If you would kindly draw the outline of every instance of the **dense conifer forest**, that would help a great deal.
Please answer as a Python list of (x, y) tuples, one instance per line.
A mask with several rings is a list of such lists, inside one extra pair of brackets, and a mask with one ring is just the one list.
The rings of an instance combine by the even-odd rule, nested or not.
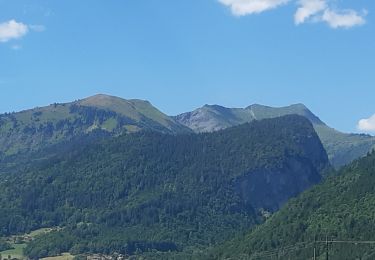
[[(375, 241), (375, 217), (375, 151), (364, 158), (356, 161), (340, 170), (336, 175), (331, 176), (320, 185), (318, 185), (307, 191), (297, 198), (292, 200), (284, 207), (263, 224), (245, 236), (241, 236), (225, 244), (218, 249), (214, 258), (220, 258), (235, 257), (239, 255), (252, 259), (258, 259), (257, 256), (276, 255), (287, 258), (289, 253), (293, 259), (306, 259), (312, 256), (314, 246), (318, 249), (317, 253), (322, 257), (326, 257), (326, 250), (325, 241), (344, 241), (344, 243), (329, 242), (329, 259), (375, 259), (375, 245), (371, 243), (361, 243), (361, 241)], [(324, 243), (313, 243), (318, 240)]]
[(247, 176), (257, 176), (260, 189), (273, 191), (265, 194), (257, 192), (268, 201), (275, 201), (276, 205), (286, 202), (275, 196), (282, 194), (275, 187), (275, 183), (262, 181), (271, 173), (279, 176), (281, 182), (290, 182), (286, 193), (282, 197), (292, 197), (303, 191), (304, 186), (310, 186), (319, 182), (321, 178), (320, 172), (329, 167), (328, 158), (310, 122), (301, 116), (287, 116), (279, 118), (258, 121), (214, 133), (175, 135), (146, 131), (114, 138), (101, 137), (92, 142), (82, 142), (80, 146), (56, 146), (55, 150), (61, 147), (61, 152), (55, 152), (46, 159), (40, 159), (23, 167), (17, 167), (17, 173), (4, 175), (1, 179), (0, 210), (0, 231), (3, 236), (28, 232), (43, 227), (62, 227), (52, 232), (39, 236), (26, 247), (25, 252), (28, 257), (35, 259), (68, 251), (76, 255), (84, 253), (101, 253), (110, 254), (116, 252), (131, 254), (153, 250), (161, 252), (171, 251), (198, 252), (206, 247), (215, 245), (233, 237), (236, 233), (246, 231), (263, 221), (274, 208), (267, 209), (268, 204), (261, 205), (258, 199), (242, 192), (241, 185), (245, 185)]

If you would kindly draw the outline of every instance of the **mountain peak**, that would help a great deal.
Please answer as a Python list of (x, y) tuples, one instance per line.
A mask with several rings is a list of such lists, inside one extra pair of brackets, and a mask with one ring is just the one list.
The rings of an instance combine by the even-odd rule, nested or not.
[(246, 107), (245, 109), (250, 109), (256, 107), (268, 107), (269, 109), (270, 106), (263, 105), (255, 103), (256, 104), (252, 104)]
[(150, 102), (144, 100), (134, 99), (125, 99), (115, 96), (104, 94), (97, 94), (84, 99), (78, 101), (77, 104), (83, 106), (95, 107), (97, 108), (110, 110), (122, 114), (126, 114), (127, 116), (129, 112), (138, 114), (141, 110), (145, 111), (150, 110), (156, 110), (156, 108), (152, 106)]
[(251, 112), (254, 115), (256, 119), (260, 119), (276, 117), (282, 116), (284, 115), (295, 114), (303, 116), (307, 118), (315, 125), (324, 125), (324, 123), (315, 115), (303, 104), (301, 103), (296, 103), (298, 104), (293, 104), (288, 106), (280, 107), (273, 107), (256, 104), (251, 105), (244, 109), (251, 111)]
[(309, 109), (302, 103), (298, 103), (290, 105), (290, 107), (302, 108), (303, 109)]
[(158, 124), (170, 130), (175, 129), (175, 130), (185, 132), (191, 130), (176, 122), (172, 118), (167, 116), (155, 107), (147, 100), (133, 99), (124, 99), (119, 97), (102, 94), (98, 94), (79, 101), (78, 100), (78, 105), (98, 108), (112, 111), (136, 121), (141, 121), (148, 120), (149, 122), (153, 121)]
[(210, 110), (219, 111), (227, 110), (230, 108), (226, 108), (226, 107), (215, 104), (211, 105), (205, 104), (207, 105), (205, 105), (200, 109), (206, 109)]
[[(26, 151), (36, 149), (44, 145), (50, 145), (69, 140), (78, 136), (89, 133), (95, 130), (100, 130), (112, 135), (135, 132), (143, 130), (151, 130), (166, 133), (189, 133), (191, 130), (177, 122), (172, 118), (166, 115), (156, 108), (148, 101), (134, 99), (128, 100), (119, 97), (102, 94), (99, 94), (69, 103), (57, 103), (47, 106), (23, 111), (9, 115), (3, 115), (0, 119), (0, 154), (14, 154), (22, 151)], [(8, 140), (18, 140), (11, 142)]]
[(255, 103), (255, 104), (250, 105), (244, 109), (260, 108), (273, 109), (282, 109), (286, 108), (302, 110), (309, 110), (303, 103), (299, 103), (293, 104), (287, 106), (277, 107), (268, 106), (260, 104)]
[(111, 106), (117, 103), (118, 104), (122, 103), (124, 104), (128, 104), (134, 102), (140, 102), (149, 103), (148, 101), (138, 100), (137, 99), (129, 100), (118, 97), (105, 94), (98, 94), (91, 96), (78, 101), (79, 105), (94, 106), (101, 106), (99, 107)]
[(99, 94), (96, 94), (92, 96), (91, 96), (84, 99), (88, 99), (103, 98), (109, 98), (116, 97), (111, 95), (101, 93), (97, 93)]

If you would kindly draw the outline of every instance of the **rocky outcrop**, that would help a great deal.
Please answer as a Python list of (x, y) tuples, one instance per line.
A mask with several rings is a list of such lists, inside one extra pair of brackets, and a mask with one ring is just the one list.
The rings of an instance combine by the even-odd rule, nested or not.
[(250, 172), (235, 181), (235, 187), (236, 191), (244, 201), (257, 210), (264, 210), (268, 212), (275, 212), (291, 198), (296, 196), (313, 185), (319, 183), (322, 177), (314, 166), (307, 160), (300, 158), (295, 158), (291, 157), (284, 164), (282, 168), (276, 169), (261, 169)]

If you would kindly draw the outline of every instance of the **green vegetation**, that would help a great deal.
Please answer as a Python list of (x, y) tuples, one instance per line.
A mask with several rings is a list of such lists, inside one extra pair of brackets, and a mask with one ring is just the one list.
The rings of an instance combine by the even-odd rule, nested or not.
[(9, 255), (12, 259), (26, 259), (26, 256), (24, 254), (24, 250), (29, 242), (40, 236), (50, 233), (50, 232), (59, 230), (59, 228), (41, 228), (36, 230), (35, 230), (27, 234), (9, 236), (0, 240), (0, 255), (4, 257), (2, 258), (8, 258)]
[(22, 244), (12, 244), (11, 247), (13, 248), (4, 251), (0, 251), (0, 253), (4, 259), (8, 258), (8, 256), (11, 256), (11, 259), (15, 259), (14, 258), (22, 260), (23, 259), (25, 259), (25, 257), (23, 253), (23, 251), (26, 246), (26, 244), (24, 243)]
[(64, 253), (60, 256), (50, 257), (43, 258), (40, 260), (70, 260), (74, 259), (74, 256), (68, 253)]
[(210, 132), (238, 125), (256, 120), (278, 117), (293, 114), (300, 115), (310, 120), (319, 136), (328, 154), (331, 164), (337, 168), (365, 155), (375, 147), (375, 138), (367, 135), (349, 134), (342, 133), (331, 128), (326, 125), (302, 104), (293, 105), (285, 107), (276, 108), (259, 105), (253, 105), (243, 109), (239, 108), (225, 108), (217, 105), (211, 106), (207, 105), (193, 112), (187, 113), (174, 117), (167, 116), (154, 107), (148, 101), (138, 100), (127, 100), (116, 97), (104, 95), (97, 95), (82, 100), (63, 104), (55, 104), (45, 107), (0, 115), (0, 160), (9, 155), (39, 150), (54, 144), (58, 144), (89, 133), (93, 131), (99, 131), (115, 136), (125, 133), (132, 133), (144, 130), (149, 130), (172, 134), (188, 133), (192, 131), (199, 132)]
[(39, 228), (41, 229), (34, 230), (30, 232), (30, 233), (26, 235), (29, 236), (32, 238), (36, 238), (36, 237), (44, 234), (49, 233), (53, 231), (59, 229), (57, 228)]
[[(326, 236), (330, 239), (348, 241), (357, 240), (362, 241), (375, 240), (375, 189), (375, 152), (362, 159), (354, 162), (349, 166), (343, 168), (338, 175), (329, 177), (325, 182), (310, 189), (297, 198), (292, 200), (284, 207), (263, 224), (245, 236), (241, 236), (225, 244), (216, 251), (216, 258), (224, 258), (236, 256), (243, 254), (250, 258), (250, 256), (256, 256), (258, 252), (276, 252), (280, 254), (285, 248), (291, 250), (296, 259), (306, 259), (312, 256), (312, 250), (314, 240), (326, 240)], [(350, 243), (348, 244), (330, 244), (329, 251), (330, 259), (375, 259), (375, 246), (370, 244), (360, 244)], [(325, 251), (324, 244), (317, 244), (318, 254), (324, 257)], [(265, 257), (261, 259), (270, 259)]]
[(34, 151), (47, 146), (70, 140), (75, 137), (86, 134), (92, 131), (97, 130), (109, 133), (112, 135), (117, 135), (128, 132), (127, 129), (135, 130), (151, 130), (173, 134), (190, 132), (190, 130), (176, 122), (152, 106), (149, 102), (138, 100), (125, 100), (120, 98), (103, 95), (97, 95), (89, 98), (70, 103), (62, 104), (53, 104), (47, 107), (37, 108), (16, 113), (9, 113), (0, 115), (0, 159), (6, 155), (12, 155), (21, 152)]
[[(59, 226), (64, 228), (36, 236), (25, 248), (25, 254), (32, 259), (59, 255), (66, 252), (76, 255), (84, 253), (110, 253), (135, 254), (157, 251), (166, 255), (170, 251), (180, 255), (199, 252), (208, 246), (223, 242), (240, 232), (247, 230), (264, 220), (264, 211), (274, 211), (287, 200), (320, 181), (320, 172), (328, 167), (328, 158), (318, 137), (309, 121), (299, 116), (287, 116), (279, 118), (259, 121), (209, 134), (191, 134), (175, 136), (156, 132), (144, 132), (107, 139), (101, 139), (89, 145), (84, 141), (54, 146), (54, 153), (45, 159), (30, 161), (20, 158), (21, 166), (5, 168), (8, 174), (0, 177), (0, 211), (0, 232), (4, 235), (28, 232), (37, 228)], [(252, 193), (244, 192), (249, 185), (254, 185)], [(46, 154), (39, 151), (37, 158)]]
[(369, 152), (375, 149), (375, 137), (363, 134), (348, 134), (342, 133), (325, 125), (315, 125), (314, 127), (318, 134), (321, 140), (324, 145), (330, 159), (332, 165), (336, 166), (338, 168), (347, 164), (359, 158), (365, 156)]
[[(375, 227), (375, 153), (359, 160), (328, 177), (323, 184), (314, 187), (291, 201), (280, 211), (272, 215), (291, 198), (321, 181), (321, 176), (328, 168), (328, 157), (336, 168), (364, 155), (375, 147), (375, 138), (367, 135), (345, 134), (330, 128), (301, 104), (282, 108), (273, 108), (257, 105), (242, 109), (230, 109), (217, 106), (206, 106), (195, 112), (181, 115), (173, 119), (163, 114), (146, 101), (128, 100), (102, 95), (98, 95), (87, 99), (9, 114), (0, 115), (0, 236), (9, 238), (0, 240), (0, 252), (3, 258), (34, 259), (71, 259), (75, 256), (99, 253), (109, 255), (115, 252), (153, 259), (193, 259), (239, 258), (264, 259), (277, 255), (281, 258), (308, 259), (314, 246), (319, 259), (324, 259), (325, 245), (319, 242), (328, 236), (343, 240), (375, 240), (372, 231)], [(330, 244), (329, 252), (333, 259), (375, 259), (375, 245)], [(198, 132), (228, 129), (208, 134), (193, 134), (184, 124)], [(21, 240), (22, 234), (35, 230)], [(245, 122), (252, 123), (229, 128)]]
[(159, 125), (167, 129), (171, 132), (186, 132), (186, 130), (183, 126), (176, 123), (175, 121), (152, 106), (150, 102), (142, 100), (130, 99), (132, 100), (126, 100), (117, 97), (105, 95), (97, 95), (92, 97), (79, 101), (79, 105), (89, 107), (94, 107), (103, 110), (108, 110), (129, 118), (136, 122), (142, 122), (152, 124)]
[(302, 103), (290, 106), (277, 108), (259, 105), (253, 105), (246, 108), (227, 108), (215, 105), (211, 106), (207, 105), (192, 112), (182, 114), (174, 118), (179, 122), (189, 127), (196, 132), (209, 132), (218, 130), (252, 121), (283, 116), (292, 114), (296, 114), (305, 117), (312, 123), (324, 146), (328, 154), (331, 164), (337, 168), (345, 165), (356, 159), (364, 156), (375, 147), (375, 138), (368, 135), (352, 134), (345, 134), (331, 128), (325, 124), (307, 108)]
[(0, 252), (3, 251), (7, 250), (12, 249), (12, 247), (10, 243), (9, 243), (5, 240), (0, 240)]

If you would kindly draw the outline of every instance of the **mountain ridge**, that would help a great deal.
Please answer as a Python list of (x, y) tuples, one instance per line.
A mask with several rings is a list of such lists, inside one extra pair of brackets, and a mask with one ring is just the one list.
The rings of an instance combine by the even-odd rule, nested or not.
[(55, 148), (58, 154), (39, 163), (32, 164), (0, 177), (0, 211), (0, 231), (4, 235), (17, 234), (44, 227), (65, 226), (62, 230), (39, 238), (29, 244), (26, 253), (33, 259), (69, 251), (74, 254), (93, 252), (134, 254), (136, 248), (143, 250), (177, 251), (181, 248), (194, 247), (198, 249), (231, 237), (236, 232), (250, 228), (264, 218), (262, 212), (274, 212), (289, 199), (322, 180), (321, 172), (330, 165), (327, 155), (311, 124), (306, 118), (296, 115), (291, 115), (278, 118), (261, 120), (211, 133), (174, 135), (152, 131), (144, 131), (92, 142), (66, 149)]
[(198, 133), (216, 131), (256, 120), (278, 117), (293, 114), (301, 115), (310, 120), (318, 134), (329, 156), (332, 165), (338, 168), (364, 155), (375, 147), (375, 137), (358, 134), (346, 134), (329, 127), (303, 104), (299, 103), (281, 107), (274, 107), (257, 104), (250, 105), (244, 108), (229, 108), (218, 105), (206, 105), (193, 111), (174, 116), (169, 116), (163, 113), (146, 100), (136, 99), (125, 99), (104, 94), (98, 94), (90, 97), (66, 103), (55, 103), (48, 106), (31, 109), (13, 113), (0, 114), (0, 158), (7, 155), (11, 155), (19, 152), (38, 149), (39, 147), (57, 143), (63, 140), (69, 140), (75, 136), (88, 133), (92, 131), (103, 131), (115, 135), (123, 133), (132, 133), (144, 130), (149, 130), (176, 134), (192, 132), (193, 131)]
[(117, 97), (101, 94), (83, 99), (65, 103), (56, 103), (43, 107), (39, 107), (12, 113), (7, 113), (0, 115), (0, 154), (4, 156), (38, 149), (42, 147), (57, 143), (62, 141), (69, 140), (76, 136), (82, 135), (94, 131), (101, 131), (116, 135), (124, 133), (130, 133), (145, 130), (150, 130), (175, 134), (182, 133), (191, 132), (191, 130), (177, 122), (172, 118), (164, 114), (147, 101), (134, 99), (128, 100)]
[(210, 132), (215, 131), (243, 123), (269, 118), (273, 118), (291, 114), (295, 114), (300, 115), (308, 119), (312, 123), (320, 138), (329, 156), (332, 165), (338, 168), (349, 163), (357, 158), (367, 155), (365, 154), (375, 148), (375, 137), (367, 135), (357, 134), (349, 134), (343, 133), (330, 127), (326, 124), (317, 116), (313, 113), (302, 103), (298, 103), (282, 107), (273, 107), (256, 104), (251, 105), (244, 108), (229, 108), (217, 105), (206, 105), (193, 111), (180, 114), (174, 117), (176, 121), (190, 128), (197, 133), (204, 132)]

